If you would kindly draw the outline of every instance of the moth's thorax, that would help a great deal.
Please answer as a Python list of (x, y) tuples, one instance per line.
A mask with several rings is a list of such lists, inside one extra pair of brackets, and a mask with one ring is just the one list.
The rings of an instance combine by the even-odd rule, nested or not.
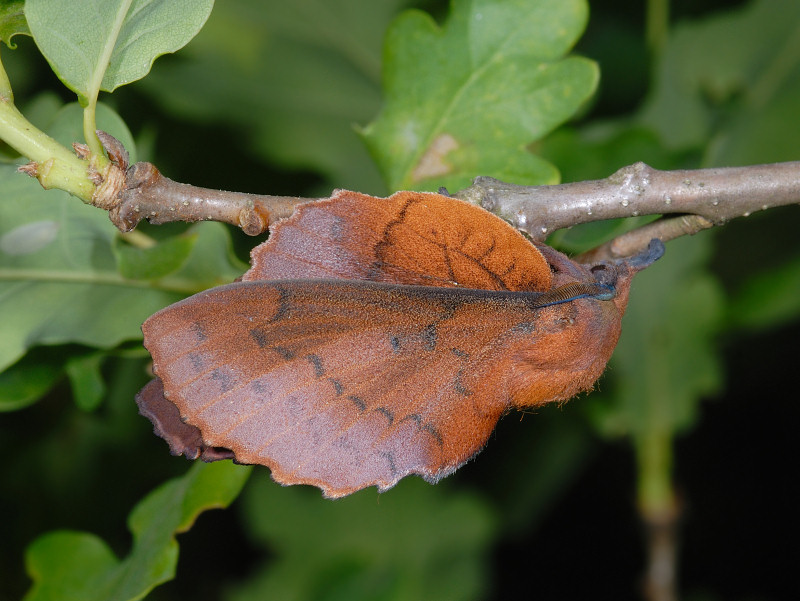
[(537, 323), (538, 327), (526, 339), (518, 343), (510, 357), (509, 388), (512, 404), (517, 407), (528, 407), (568, 399), (580, 392), (590, 389), (602, 373), (619, 337), (621, 314), (615, 302), (590, 299), (582, 299), (543, 309)]

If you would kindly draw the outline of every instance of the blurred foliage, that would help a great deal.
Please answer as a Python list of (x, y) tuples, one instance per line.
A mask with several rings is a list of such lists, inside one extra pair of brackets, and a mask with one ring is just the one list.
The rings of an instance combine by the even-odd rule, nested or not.
[[(797, 598), (788, 539), (798, 497), (782, 485), (793, 473), (790, 437), (797, 416), (790, 379), (800, 310), (800, 253), (797, 246), (798, 210), (794, 207), (764, 213), (669, 245), (665, 259), (636, 278), (619, 346), (598, 391), (585, 400), (505, 419), (480, 457), (435, 488), (412, 478), (379, 498), (371, 489), (337, 502), (326, 501), (314, 490), (278, 487), (258, 468), (235, 511), (204, 516), (181, 540), (176, 579), (150, 592), (152, 599), (501, 599), (524, 590), (540, 599), (593, 598), (633, 599), (642, 564), (633, 499), (636, 478), (647, 496), (675, 470), (690, 508), (684, 564), (686, 599)], [(556, 167), (565, 181), (600, 178), (637, 159), (667, 169), (796, 160), (800, 102), (800, 10), (795, 0), (674, 2), (669, 38), (657, 55), (647, 55), (643, 29), (645, 4), (595, 3), (576, 57), (562, 58), (582, 28), (585, 3), (503, 0), (420, 2), (227, 0), (217, 3), (205, 27), (179, 54), (158, 59), (147, 77), (104, 98), (97, 111), (100, 124), (177, 180), (242, 190), (317, 195), (339, 186), (378, 194), (407, 181), (419, 152), (393, 158), (393, 136), (370, 139), (377, 166), (357, 131), (378, 132), (423, 109), (433, 115), (428, 142), (453, 125), (480, 136), (480, 153), (498, 160), (462, 164), (463, 175), (492, 175), (524, 182), (554, 179)], [(0, 147), (0, 366), (0, 440), (8, 457), (2, 469), (0, 599), (20, 598), (139, 598), (177, 569), (175, 533), (187, 529), (201, 509), (231, 501), (244, 471), (233, 466), (197, 466), (145, 497), (160, 483), (187, 471), (136, 413), (133, 396), (148, 379), (138, 326), (147, 315), (193, 291), (233, 280), (246, 266), (239, 260), (255, 242), (216, 223), (140, 228), (152, 241), (144, 246), (117, 234), (103, 213), (15, 173), (18, 157)], [(20, 107), (33, 122), (66, 143), (81, 137), (80, 111), (29, 38), (19, 34), (1, 55)], [(589, 70), (571, 80), (576, 100), (548, 125), (489, 125), (495, 104), (481, 105), (490, 91), (533, 105), (504, 105), (504, 118), (517, 123), (520, 110), (541, 113), (522, 74), (539, 63), (589, 65), (595, 60), (602, 74), (599, 89), (577, 120), (537, 139), (576, 110), (594, 84)], [(462, 20), (502, 6), (525, 34), (480, 77), (464, 56), (478, 56), (491, 42), (470, 36)], [(641, 222), (634, 220), (580, 226), (554, 235), (550, 242), (576, 253)], [(564, 32), (549, 22), (525, 26), (537, 6), (563, 12)], [(526, 46), (542, 41), (537, 28), (562, 40), (544, 59)], [(454, 113), (443, 111), (440, 95), (453, 102), (453, 89), (464, 95)], [(473, 97), (452, 82), (469, 75), (477, 80)], [(730, 576), (715, 571), (707, 558), (724, 556)], [(20, 1), (1, 1), (0, 14), (16, 14)], [(762, 504), (744, 501), (760, 490), (772, 492)], [(215, 470), (230, 486), (217, 498)], [(126, 580), (136, 564), (152, 576)], [(131, 534), (124, 529), (125, 515), (144, 497), (131, 515)], [(437, 52), (452, 66), (436, 71)], [(411, 5), (434, 16), (400, 12)]]
[(781, 161), (793, 156), (797, 147), (789, 141), (800, 133), (800, 123), (794, 118), (800, 98), (800, 82), (797, 77), (797, 66), (800, 61), (800, 38), (797, 34), (797, 25), (800, 20), (800, 4), (791, 0), (760, 0), (739, 11), (721, 15), (716, 18), (676, 27), (662, 56), (651, 94), (641, 111), (641, 121), (657, 132), (665, 147), (681, 149), (690, 148), (702, 149), (704, 165), (740, 165)]
[(375, 489), (362, 491), (334, 503), (322, 499), (318, 491), (305, 487), (279, 488), (265, 478), (257, 478), (248, 489), (244, 500), (243, 513), (250, 527), (249, 534), (254, 544), (271, 550), (276, 557), (267, 561), (258, 578), (235, 587), (229, 598), (233, 601), (269, 599), (329, 601), (355, 599), (479, 599), (483, 597), (488, 579), (486, 557), (495, 524), (491, 507), (477, 494), (442, 495), (420, 480), (410, 479), (399, 484), (393, 492), (378, 499)]
[[(647, 438), (658, 433), (679, 433), (696, 422), (699, 400), (718, 391), (721, 384), (721, 370), (714, 342), (719, 332), (723, 310), (723, 296), (719, 284), (706, 268), (711, 249), (710, 237), (681, 238), (670, 244), (669, 260), (664, 260), (660, 270), (646, 270), (637, 276), (634, 293), (625, 316), (625, 333), (614, 353), (614, 394), (607, 398), (597, 395), (586, 403), (599, 430), (609, 436), (630, 436), (636, 439)], [(679, 288), (680, 294), (671, 292)]]
[(386, 192), (375, 165), (354, 132), (355, 124), (366, 124), (380, 107), (381, 46), (387, 25), (403, 4), (402, 0), (371, 2), (360, 0), (339, 0), (300, 2), (240, 0), (216, 4), (211, 20), (184, 52), (159, 64), (137, 88), (153, 102), (180, 119), (203, 122), (212, 120), (236, 131), (229, 148), (217, 141), (215, 153), (232, 151), (237, 155), (250, 155), (275, 165), (318, 172), (339, 187), (375, 193)]

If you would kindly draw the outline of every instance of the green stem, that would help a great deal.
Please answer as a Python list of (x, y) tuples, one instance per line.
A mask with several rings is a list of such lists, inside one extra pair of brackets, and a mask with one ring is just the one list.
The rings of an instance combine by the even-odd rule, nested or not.
[(87, 103), (84, 109), (83, 127), (85, 140), (92, 154), (96, 156), (104, 156), (102, 146), (96, 134), (96, 108), (99, 92), (102, 86), (102, 81), (117, 42), (126, 17), (129, 13), (133, 0), (123, 0), (118, 7), (113, 24), (90, 78), (87, 88)]
[[(92, 201), (96, 186), (89, 178), (90, 161), (80, 158), (29, 122), (14, 105), (11, 84), (0, 61), (0, 139), (35, 164), (35, 168), (30, 171), (45, 189), (55, 188), (64, 190), (88, 203)], [(98, 145), (97, 153), (93, 153), (94, 169), (103, 173), (110, 163), (103, 153), (93, 129), (92, 134)]]
[(8, 78), (1, 61), (0, 62), (0, 97), (5, 99), (9, 102), (13, 102), (13, 92)]
[(96, 95), (84, 109), (83, 114), (83, 128), (84, 138), (92, 154), (96, 156), (103, 156), (102, 146), (96, 133), (97, 126), (96, 123), (96, 109), (97, 97)]
[(648, 0), (646, 12), (646, 36), (647, 44), (651, 52), (654, 56), (658, 56), (663, 48), (667, 40), (669, 28), (669, 0)]
[(0, 97), (0, 138), (22, 155), (36, 163), (37, 178), (45, 189), (56, 188), (64, 190), (80, 198), (86, 202), (91, 202), (96, 185), (88, 178), (89, 161), (82, 159), (34, 126), (20, 113), (9, 99)]
[(639, 511), (643, 524), (648, 557), (646, 570), (643, 576), (643, 593), (646, 601), (678, 601), (677, 558), (679, 510), (672, 481), (672, 436), (669, 431), (656, 427), (636, 439), (636, 451), (638, 466), (638, 499)]
[(674, 512), (675, 502), (675, 496), (672, 480), (672, 438), (668, 431), (652, 430), (636, 441), (636, 451), (638, 467), (638, 504), (642, 513), (648, 516), (663, 515)]

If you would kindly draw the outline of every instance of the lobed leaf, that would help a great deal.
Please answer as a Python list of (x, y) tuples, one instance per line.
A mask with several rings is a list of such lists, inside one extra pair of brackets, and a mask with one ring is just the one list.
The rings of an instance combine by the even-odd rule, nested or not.
[(441, 28), (424, 12), (410, 11), (398, 17), (387, 34), (384, 56), (383, 86), (387, 100), (377, 119), (363, 130), (364, 137), (391, 190), (435, 189), (442, 185), (455, 190), (465, 186), (479, 173), (522, 184), (556, 183), (559, 175), (554, 167), (525, 148), (574, 114), (595, 90), (599, 73), (594, 62), (578, 57), (564, 57), (585, 27), (588, 11), (584, 0), (453, 0), (450, 17)]
[(250, 473), (250, 468), (226, 463), (204, 464), (198, 462), (182, 477), (167, 482), (145, 497), (131, 512), (127, 523), (134, 539), (131, 553), (120, 561), (101, 539), (89, 533), (69, 531), (56, 531), (41, 536), (28, 547), (26, 555), (26, 569), (34, 582), (24, 601), (105, 601), (112, 599), (119, 601), (143, 599), (150, 590), (174, 577), (179, 550), (175, 535), (189, 529), (200, 513), (208, 509), (226, 507), (236, 498)]
[(38, 46), (62, 82), (77, 94), (83, 107), (102, 90), (110, 92), (120, 86), (144, 77), (157, 57), (180, 49), (194, 37), (206, 21), (213, 6), (213, 0), (105, 0), (97, 2), (64, 2), (57, 0), (26, 0), (25, 13), (32, 34)]

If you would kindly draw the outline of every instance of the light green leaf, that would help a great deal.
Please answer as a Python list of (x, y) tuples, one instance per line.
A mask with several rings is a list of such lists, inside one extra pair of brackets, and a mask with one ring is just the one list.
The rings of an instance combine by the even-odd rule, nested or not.
[(85, 411), (92, 411), (100, 405), (106, 392), (106, 387), (100, 370), (104, 355), (96, 353), (80, 356), (73, 356), (66, 362), (65, 369), (71, 385), (74, 399), (77, 406)]
[[(13, 166), (0, 164), (0, 313), (3, 317), (3, 335), (0, 339), (0, 370), (15, 362), (32, 346), (72, 342), (108, 349), (125, 340), (140, 339), (142, 321), (164, 306), (207, 287), (228, 283), (240, 275), (245, 267), (233, 257), (228, 232), (221, 223), (197, 223), (189, 229), (198, 237), (192, 253), (179, 271), (155, 282), (127, 279), (119, 274), (112, 249), (113, 240), (118, 234), (104, 212), (81, 202), (61, 191), (43, 191), (36, 181), (16, 172)], [(59, 116), (72, 123), (68, 107)], [(63, 131), (63, 121), (54, 128)]]
[(8, 47), (13, 49), (17, 46), (11, 41), (12, 37), (19, 34), (30, 35), (30, 31), (25, 18), (24, 10), (25, 0), (0, 0), (0, 41), (4, 42)]
[(179, 550), (175, 535), (188, 530), (202, 511), (226, 507), (237, 497), (250, 472), (250, 468), (224, 462), (205, 464), (198, 462), (181, 478), (169, 481), (151, 493), (136, 506), (129, 516), (128, 525), (133, 537), (133, 546), (129, 555), (120, 561), (102, 540), (89, 533), (66, 531), (51, 532), (40, 537), (29, 546), (26, 555), (26, 568), (34, 583), (24, 601), (123, 601), (143, 599), (150, 590), (174, 577)]
[(178, 50), (195, 36), (207, 19), (213, 6), (213, 0), (105, 0), (98, 2), (65, 2), (58, 0), (26, 0), (25, 13), (33, 36), (40, 49), (60, 79), (79, 96), (82, 105), (86, 105), (102, 90), (109, 92), (120, 86), (144, 77), (158, 56)]
[(182, 270), (155, 282), (127, 279), (118, 273), (111, 246), (116, 232), (104, 212), (78, 202), (65, 193), (43, 191), (34, 180), (27, 179), (8, 167), (0, 166), (0, 185), (8, 197), (0, 205), (0, 237), (13, 236), (17, 228), (27, 228), (32, 223), (56, 223), (57, 233), (52, 242), (24, 254), (0, 253), (0, 312), (4, 318), (3, 336), (0, 340), (0, 370), (14, 362), (32, 345), (74, 342), (108, 349), (125, 340), (141, 338), (140, 325), (152, 313), (192, 292), (231, 281), (243, 271), (243, 266), (232, 258), (228, 233), (220, 223), (198, 224), (191, 229), (199, 236), (193, 254)]
[(317, 170), (325, 175), (334, 186), (381, 194), (386, 191), (376, 167), (354, 129), (354, 124), (366, 124), (380, 108), (381, 50), (385, 29), (405, 0), (328, 0), (312, 3), (281, 0), (227, 0), (218, 4), (205, 27), (180, 56), (186, 60), (160, 62), (138, 87), (180, 119), (193, 119), (205, 123), (215, 121), (234, 128), (244, 151), (293, 168)]
[(56, 93), (50, 90), (46, 90), (27, 99), (26, 103), (19, 108), (26, 118), (37, 128), (43, 130), (49, 130), (56, 119), (57, 114), (64, 106), (64, 104)]
[(166, 289), (173, 285), (190, 285), (193, 291), (197, 291), (233, 282), (237, 278), (247, 269), (248, 265), (239, 260), (235, 255), (228, 226), (215, 222), (201, 222), (192, 225), (188, 231), (188, 237), (196, 236), (196, 241), (187, 261), (179, 271), (161, 280)]
[(442, 185), (455, 190), (466, 186), (477, 175), (486, 175), (522, 184), (556, 183), (559, 175), (554, 167), (525, 149), (568, 118), (592, 95), (599, 77), (595, 63), (579, 57), (563, 58), (585, 28), (588, 10), (583, 0), (454, 0), (450, 17), (441, 29), (428, 14), (411, 10), (397, 19), (387, 34), (383, 81), (387, 100), (378, 118), (362, 132), (387, 182), (390, 189), (435, 189)]
[(476, 495), (448, 490), (446, 494), (417, 478), (403, 480), (391, 492), (378, 496), (373, 488), (334, 502), (323, 499), (318, 490), (305, 487), (282, 488), (269, 481), (265, 474), (259, 474), (248, 487), (244, 498), (245, 508), (254, 541), (269, 549), (272, 556), (256, 578), (228, 597), (228, 601), (264, 599), (331, 601), (335, 600), (446, 599), (451, 601), (486, 598), (488, 582), (487, 565), (483, 560), (490, 544), (493, 527), (491, 509)]

